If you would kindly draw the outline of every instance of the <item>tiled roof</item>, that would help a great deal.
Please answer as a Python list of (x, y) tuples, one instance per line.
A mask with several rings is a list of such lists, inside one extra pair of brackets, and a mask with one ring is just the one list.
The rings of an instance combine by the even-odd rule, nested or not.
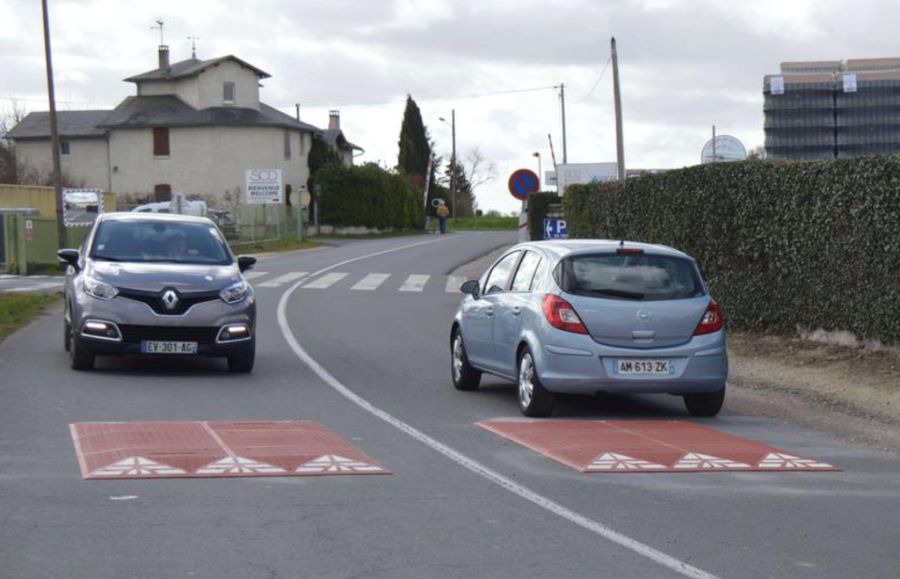
[(131, 82), (162, 81), (173, 80), (197, 75), (207, 69), (220, 64), (225, 61), (231, 60), (241, 65), (254, 71), (261, 78), (270, 78), (269, 74), (238, 58), (232, 55), (226, 56), (203, 61), (195, 59), (190, 59), (171, 64), (167, 69), (156, 69), (124, 79)]
[[(89, 111), (57, 111), (57, 118), (59, 134), (62, 138), (94, 137), (101, 137), (105, 135), (105, 130), (99, 126), (113, 112), (109, 110), (93, 110)], [(7, 133), (7, 137), (13, 139), (48, 138), (51, 134), (49, 112), (32, 112)]]

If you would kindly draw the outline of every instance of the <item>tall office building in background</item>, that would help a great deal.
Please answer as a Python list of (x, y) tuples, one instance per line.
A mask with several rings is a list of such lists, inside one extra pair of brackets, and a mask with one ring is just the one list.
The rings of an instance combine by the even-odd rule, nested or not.
[(780, 160), (852, 158), (862, 156), (900, 153), (900, 58), (810, 62), (786, 62), (781, 64), (781, 74), (764, 76), (765, 147), (768, 158)]

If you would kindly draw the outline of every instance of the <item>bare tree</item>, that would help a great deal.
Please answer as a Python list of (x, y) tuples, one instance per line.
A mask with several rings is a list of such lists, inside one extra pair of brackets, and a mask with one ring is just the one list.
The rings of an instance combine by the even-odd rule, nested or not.
[(478, 187), (496, 178), (497, 174), (497, 168), (494, 162), (486, 162), (482, 151), (478, 147), (474, 147), (466, 156), (461, 166), (473, 194)]
[(25, 116), (25, 111), (16, 101), (12, 101), (9, 109), (0, 116), (0, 183), (12, 184), (17, 183), (21, 172), (21, 168), (17, 162), (14, 144), (11, 140), (6, 138), (7, 133), (21, 121)]
[(765, 148), (761, 145), (750, 150), (747, 156), (747, 160), (766, 160), (767, 156)]

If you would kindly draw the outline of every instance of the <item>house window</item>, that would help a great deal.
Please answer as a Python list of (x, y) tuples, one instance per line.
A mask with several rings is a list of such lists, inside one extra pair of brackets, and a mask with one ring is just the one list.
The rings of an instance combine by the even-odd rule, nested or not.
[(70, 142), (66, 141), (61, 141), (60, 144), (60, 154), (64, 156), (68, 156), (70, 153)]
[(232, 82), (225, 82), (223, 85), (223, 99), (224, 103), (229, 104), (233, 104), (235, 101), (235, 84)]
[(154, 201), (159, 202), (167, 201), (171, 201), (172, 192), (171, 191), (171, 186), (168, 184), (157, 184), (154, 188)]
[(290, 159), (292, 155), (291, 148), (291, 135), (289, 130), (283, 130), (283, 137), (284, 155), (285, 159)]
[(169, 128), (153, 128), (153, 152), (154, 156), (170, 156)]

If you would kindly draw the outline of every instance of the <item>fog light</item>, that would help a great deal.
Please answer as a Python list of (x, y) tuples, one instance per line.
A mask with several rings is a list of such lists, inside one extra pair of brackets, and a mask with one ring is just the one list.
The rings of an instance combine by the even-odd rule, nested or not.
[(112, 323), (94, 320), (89, 320), (84, 323), (82, 331), (82, 335), (97, 338), (117, 341), (121, 339), (119, 331), (116, 325)]
[(224, 326), (220, 331), (218, 341), (222, 342), (227, 341), (234, 341), (248, 339), (250, 335), (249, 327), (245, 324), (235, 324)]

